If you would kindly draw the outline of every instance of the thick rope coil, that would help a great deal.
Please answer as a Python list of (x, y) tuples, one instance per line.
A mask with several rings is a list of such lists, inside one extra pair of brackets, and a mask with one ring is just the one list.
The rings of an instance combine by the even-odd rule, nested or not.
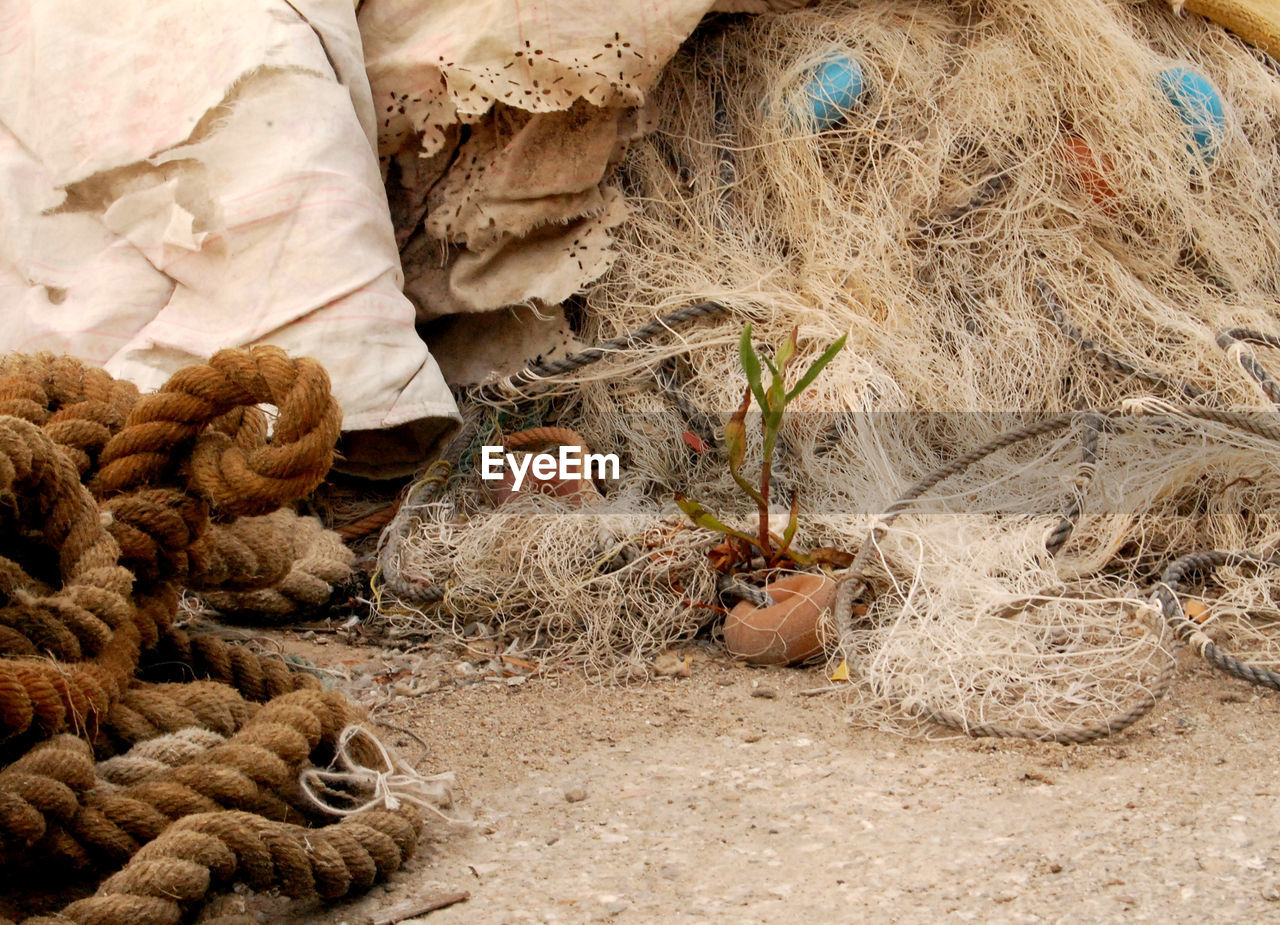
[(213, 890), (241, 881), (257, 891), (277, 886), (286, 897), (334, 900), (363, 890), (400, 867), (412, 853), (420, 832), (420, 822), (411, 814), (374, 811), (323, 828), (311, 829), (267, 820), (249, 813), (225, 812), (199, 814), (177, 822), (162, 835), (138, 851), (126, 867), (104, 883), (95, 896), (69, 904), (56, 919), (28, 919), (26, 925), (75, 922), (79, 925), (177, 925), (191, 906), (202, 900)]
[(229, 523), (214, 525), (204, 536), (198, 547), (193, 549), (193, 567), (186, 586), (193, 590), (238, 590), (260, 588), (276, 584), (284, 579), (293, 563), (294, 549), (293, 532), (298, 528), (301, 518), (291, 510), (284, 509), (259, 517), (239, 518)]
[[(272, 519), (269, 542), (288, 553), (289, 567), (285, 574), (267, 586), (255, 585), (245, 589), (223, 586), (214, 590), (204, 590), (196, 586), (205, 602), (225, 618), (266, 622), (297, 618), (298, 614), (317, 609), (328, 603), (335, 587), (350, 578), (355, 557), (334, 531), (325, 529), (317, 518), (300, 516), (291, 511), (279, 511), (267, 516)], [(216, 527), (211, 533), (218, 534), (221, 528)]]
[(132, 383), (116, 379), (105, 371), (71, 357), (45, 353), (36, 355), (11, 354), (0, 357), (0, 414), (11, 415), (41, 426), (52, 440), (65, 449), (82, 477), (96, 465), (98, 455), (109, 440), (124, 424), (128, 411), (137, 399), (138, 390)]
[[(276, 347), (260, 346), (245, 350), (223, 350), (207, 363), (180, 370), (156, 393), (141, 397), (131, 410), (125, 425), (103, 449), (93, 489), (102, 498), (168, 478), (176, 448), (191, 443), (189, 480), (193, 489), (224, 515), (248, 516), (268, 513), (312, 491), (328, 473), (340, 427), (340, 409), (330, 393), (327, 373), (310, 358), (292, 359)], [(266, 439), (260, 416), (240, 411), (263, 403), (277, 406), (271, 440)], [(237, 426), (224, 422), (225, 427), (208, 427), (210, 422), (239, 411)]]
[[(64, 765), (51, 766), (46, 749), (42, 766), (51, 768), (43, 777), (29, 760), (11, 780), (0, 775), (0, 792), (10, 796), (12, 821), (0, 821), (0, 843), (30, 848), (32, 834), (39, 828), (34, 857), (54, 857), (78, 870), (114, 870), (179, 817), (222, 809), (247, 811), (282, 821), (301, 820), (313, 814), (314, 802), (299, 793), (296, 770), (314, 757), (321, 761), (340, 747), (342, 731), (361, 715), (337, 692), (301, 692), (276, 699), (259, 710), (235, 735), (125, 787), (91, 786), (67, 798), (68, 780), (83, 780), (85, 762), (89, 763), (92, 778), (92, 754), (84, 744), (72, 753), (58, 753)], [(24, 866), (20, 857), (9, 857), (6, 864)], [(43, 818), (34, 826), (35, 814)], [(49, 793), (62, 794), (54, 801)]]
[[(141, 641), (141, 625), (135, 621), (136, 611), (128, 598), (133, 577), (119, 565), (120, 549), (105, 531), (95, 503), (81, 485), (71, 461), (37, 426), (16, 417), (0, 418), (0, 502), (18, 517), (11, 530), (24, 523), (40, 524), (41, 545), (56, 554), (62, 588), (48, 594), (46, 583), (28, 578), (22, 563), (6, 560), (6, 604), (0, 611), (4, 654), (19, 656), (0, 660), (0, 742), (31, 730), (43, 738), (69, 727), (91, 731), (120, 692), (136, 664)], [(32, 549), (6, 551), (30, 557)], [(37, 657), (46, 652), (60, 660)]]
[[(107, 873), (139, 857), (183, 819), (206, 813), (208, 831), (220, 830), (231, 815), (257, 821), (228, 828), (231, 846), (247, 847), (237, 833), (257, 826), (263, 837), (244, 857), (246, 879), (258, 887), (284, 886), (295, 895), (337, 896), (390, 871), (411, 848), (417, 824), (376, 812), (328, 829), (300, 829), (284, 823), (315, 817), (317, 807), (300, 791), (299, 771), (334, 758), (341, 731), (362, 717), (341, 695), (319, 691), (316, 679), (212, 636), (194, 637), (173, 624), (181, 588), (198, 583), (215, 594), (265, 590), (318, 604), (349, 571), (349, 556), (318, 523), (282, 510), (325, 477), (341, 420), (324, 372), (312, 360), (291, 360), (275, 348), (227, 351), (174, 377), (158, 394), (140, 397), (135, 388), (80, 362), (46, 355), (0, 357), (0, 579), (0, 794), (0, 863), (8, 893), (63, 887), (68, 873)], [(130, 891), (126, 868), (122, 890), (104, 889), (104, 904), (76, 905), (95, 921)], [(120, 921), (157, 921), (138, 906)], [(364, 741), (344, 746), (367, 751), (365, 764), (378, 756)], [(279, 412), (271, 423), (258, 404), (274, 404)], [(132, 748), (95, 769), (94, 754), (109, 756)], [(369, 825), (377, 817), (400, 842)]]
[(248, 700), (261, 703), (281, 695), (304, 689), (320, 688), (320, 682), (309, 674), (293, 671), (283, 659), (271, 656), (261, 656), (244, 647), (230, 644), (214, 635), (192, 635), (181, 629), (171, 628), (155, 647), (147, 652), (141, 666), (141, 675), (149, 680), (186, 682), (196, 679), (206, 679), (229, 684)]
[(97, 763), (95, 771), (101, 788), (104, 783), (124, 787), (140, 782), (155, 774), (188, 762), (209, 749), (226, 741), (226, 736), (200, 726), (190, 726), (141, 742), (125, 754), (112, 757)]
[(95, 785), (92, 752), (87, 743), (75, 736), (61, 735), (40, 743), (0, 772), (0, 862), (9, 864), (45, 836), (50, 821), (67, 821), (74, 817), (82, 796)]
[(258, 709), (258, 704), (245, 700), (236, 689), (225, 684), (206, 681), (196, 681), (183, 684), (151, 684), (136, 681), (113, 707), (103, 727), (104, 737), (110, 741), (114, 751), (119, 751), (161, 736), (196, 726), (224, 736), (232, 735), (244, 726)]

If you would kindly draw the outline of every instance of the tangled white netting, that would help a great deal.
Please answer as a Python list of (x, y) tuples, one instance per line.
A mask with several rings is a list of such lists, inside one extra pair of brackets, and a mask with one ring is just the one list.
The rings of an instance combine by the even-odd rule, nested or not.
[[(406, 573), (447, 588), (455, 604), (489, 609), (599, 657), (671, 642), (705, 622), (714, 582), (704, 552), (717, 538), (673, 528), (671, 494), (680, 490), (718, 512), (747, 513), (721, 455), (689, 451), (699, 411), (722, 423), (745, 387), (735, 348), (744, 320), (754, 322), (757, 344), (776, 346), (798, 325), (801, 369), (842, 333), (849, 344), (791, 408), (777, 460), (778, 499), (799, 492), (800, 546), (859, 550), (875, 515), (924, 473), (1033, 415), (1092, 408), (1202, 407), (1275, 410), (1240, 364), (1241, 348), (1221, 349), (1214, 339), (1226, 328), (1280, 331), (1280, 79), (1271, 60), (1205, 20), (1175, 17), (1162, 3), (1109, 1), (885, 2), (713, 20), (670, 65), (652, 100), (660, 127), (633, 147), (619, 173), (631, 210), (614, 268), (582, 298), (585, 339), (602, 342), (700, 299), (721, 302), (728, 311), (560, 378), (538, 409), (573, 423), (593, 449), (623, 455), (622, 478), (602, 505), (571, 516), (523, 509), (482, 510), (474, 476), (455, 487), (453, 506), (429, 516), (401, 553)], [(1148, 593), (1167, 559), (1203, 547), (1273, 550), (1280, 540), (1276, 443), (1254, 432), (1174, 415), (1103, 430), (1096, 465), (1082, 472), (1079, 426), (1001, 450), (941, 485), (885, 530), (870, 558), (878, 577), (847, 645), (865, 718), (898, 724), (911, 714), (1044, 729), (1103, 720), (1151, 688), (1168, 665), (1168, 645)], [(1275, 664), (1280, 645), (1268, 576), (1226, 569), (1207, 593), (1231, 598), (1209, 609), (1204, 628), (1261, 664)], [(834, 55), (859, 62), (867, 89), (838, 125), (816, 133), (795, 115), (809, 74)], [(1222, 97), (1224, 117), (1206, 150), (1159, 87), (1170, 67), (1204, 74)], [(1094, 359), (1064, 329), (1073, 325), (1125, 363), (1159, 376), (1125, 375)], [(1075, 498), (1084, 506), (1068, 544), (1052, 557), (1044, 542)], [(642, 554), (623, 569), (598, 566), (623, 539)]]

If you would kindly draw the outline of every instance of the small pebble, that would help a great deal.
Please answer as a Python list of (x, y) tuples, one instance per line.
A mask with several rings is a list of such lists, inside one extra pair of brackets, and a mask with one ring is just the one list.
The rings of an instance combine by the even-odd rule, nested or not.
[(587, 797), (587, 791), (581, 785), (564, 790), (564, 794), (565, 800), (570, 803), (575, 803), (585, 801)]
[(1272, 885), (1262, 889), (1260, 894), (1263, 899), (1269, 902), (1280, 902), (1280, 887)]
[(629, 908), (630, 903), (620, 900), (605, 903), (605, 911), (611, 916), (615, 916)]
[(769, 699), (776, 699), (777, 695), (777, 691), (768, 687), (756, 687), (751, 690), (751, 697)]

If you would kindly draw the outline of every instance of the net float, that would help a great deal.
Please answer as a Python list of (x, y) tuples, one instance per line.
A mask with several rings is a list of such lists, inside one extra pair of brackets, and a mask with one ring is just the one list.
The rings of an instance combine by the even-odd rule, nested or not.
[(787, 665), (796, 664), (818, 655), (824, 650), (824, 642), (831, 632), (828, 615), (836, 593), (837, 583), (823, 574), (803, 573), (787, 576), (767, 585), (764, 590), (775, 603), (772, 607), (759, 607), (745, 600), (732, 608), (724, 623), (723, 636), (726, 649), (733, 655), (755, 665)]
[(1225, 109), (1220, 95), (1210, 82), (1202, 75), (1186, 67), (1171, 67), (1161, 72), (1158, 79), (1160, 89), (1182, 123), (1189, 137), (1187, 149), (1194, 154), (1207, 166), (1215, 159), (1226, 125)]

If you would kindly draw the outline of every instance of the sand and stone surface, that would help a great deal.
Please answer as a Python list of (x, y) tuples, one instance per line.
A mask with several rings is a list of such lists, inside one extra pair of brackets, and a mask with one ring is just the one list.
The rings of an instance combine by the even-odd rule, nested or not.
[[(375, 704), (383, 736), (424, 773), (456, 772), (455, 827), (435, 823), (410, 867), (360, 901), (327, 909), (281, 908), (278, 921), (372, 923), (395, 919), (439, 925), (536, 922), (1067, 922), (1280, 920), (1280, 696), (1220, 675), (1186, 658), (1169, 699), (1131, 730), (1095, 745), (1079, 746), (960, 738), (908, 739), (861, 725), (837, 695), (803, 696), (828, 682), (818, 669), (746, 669), (709, 646), (692, 648), (691, 674), (625, 687), (591, 684), (572, 672), (518, 680), (489, 678), (461, 667), (468, 654), (446, 646), (405, 654), (329, 638), (278, 633), (283, 648), (340, 672), (353, 694)], [(470, 899), (416, 918), (404, 918), (416, 903), (465, 890)]]

